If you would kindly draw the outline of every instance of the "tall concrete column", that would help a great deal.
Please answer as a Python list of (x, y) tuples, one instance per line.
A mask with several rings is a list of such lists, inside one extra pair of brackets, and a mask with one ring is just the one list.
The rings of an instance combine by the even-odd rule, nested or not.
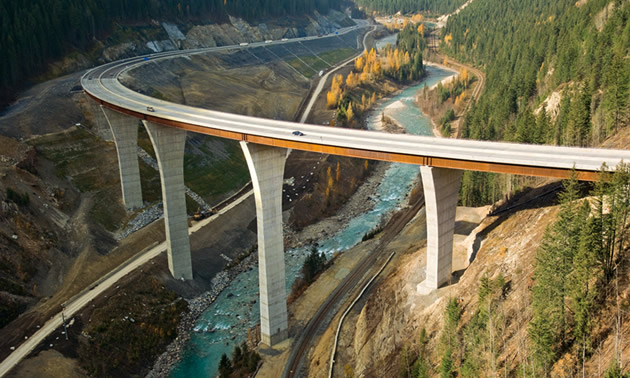
[(169, 268), (174, 278), (193, 279), (186, 207), (183, 166), (186, 131), (143, 121), (152, 142), (158, 163), (161, 180)]
[(90, 110), (94, 118), (95, 128), (95, 133), (103, 139), (107, 141), (113, 141), (112, 131), (106, 118), (103, 110), (103, 106), (95, 101), (88, 97), (87, 103)]
[(102, 107), (102, 113), (110, 127), (117, 150), (123, 201), (128, 210), (142, 207), (143, 205), (137, 148), (138, 123), (138, 119), (115, 111), (107, 108)]
[(419, 293), (426, 294), (436, 289), (443, 284), (449, 281), (452, 273), (452, 262), (453, 238), (458, 195), (463, 171), (451, 169), (422, 166), (421, 171), (425, 199), (427, 223), (427, 252), (426, 279), (416, 287)]
[(253, 185), (255, 197), (257, 218), (259, 273), (260, 309), (261, 317), (261, 337), (264, 344), (271, 346), (285, 340), (288, 336), (285, 271), (282, 220), (282, 188), (285, 162), (287, 154), (286, 149), (241, 142), (241, 146), (248, 165)]

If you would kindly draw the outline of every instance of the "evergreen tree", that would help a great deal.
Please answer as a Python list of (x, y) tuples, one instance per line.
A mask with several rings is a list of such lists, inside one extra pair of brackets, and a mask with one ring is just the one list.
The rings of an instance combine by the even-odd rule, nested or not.
[(220, 360), (219, 365), (219, 374), (221, 378), (229, 378), (229, 377), (233, 371), (233, 368), (230, 360), (227, 355), (223, 353)]
[(541, 371), (547, 373), (558, 352), (567, 344), (568, 314), (566, 303), (567, 295), (571, 289), (571, 282), (567, 278), (572, 271), (574, 257), (580, 243), (581, 228), (584, 214), (579, 213), (585, 209), (578, 201), (580, 191), (575, 172), (572, 172), (571, 177), (564, 182), (564, 190), (560, 196), (561, 206), (558, 216), (558, 220), (547, 229), (542, 242), (536, 254), (536, 264), (534, 272), (534, 285), (532, 289), (532, 299), (533, 317), (529, 330), (534, 359)]

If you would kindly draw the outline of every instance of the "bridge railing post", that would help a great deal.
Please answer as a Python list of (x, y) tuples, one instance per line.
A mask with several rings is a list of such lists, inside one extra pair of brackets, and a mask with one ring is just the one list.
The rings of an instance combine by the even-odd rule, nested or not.
[(288, 337), (284, 251), (282, 221), (282, 188), (285, 162), (287, 153), (287, 149), (241, 142), (252, 180), (255, 197), (257, 220), (259, 270), (260, 309), (261, 323), (261, 335), (262, 343), (272, 346), (284, 340)]
[(138, 119), (106, 108), (102, 107), (102, 112), (110, 127), (116, 147), (118, 158), (123, 201), (128, 210), (139, 208), (143, 206), (137, 147), (138, 129)]
[(187, 132), (183, 130), (143, 121), (152, 142), (158, 163), (161, 182), (169, 268), (174, 278), (193, 279), (191, 258), (190, 241), (188, 231), (188, 221), (186, 207), (183, 165), (185, 144)]
[(427, 223), (427, 252), (426, 277), (424, 281), (417, 286), (418, 293), (426, 294), (446, 283), (450, 280), (452, 272), (453, 237), (459, 189), (461, 184), (462, 170), (421, 166), (421, 173), (425, 199)]

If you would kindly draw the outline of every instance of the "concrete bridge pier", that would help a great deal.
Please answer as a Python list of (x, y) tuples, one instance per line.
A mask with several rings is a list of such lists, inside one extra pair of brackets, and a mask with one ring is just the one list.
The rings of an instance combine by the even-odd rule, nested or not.
[(186, 136), (186, 131), (149, 122), (143, 121), (152, 142), (158, 163), (161, 182), (169, 268), (174, 278), (193, 279), (190, 244), (188, 230), (188, 222), (186, 208), (183, 165)]
[(123, 201), (127, 209), (130, 210), (143, 207), (143, 203), (137, 149), (138, 119), (115, 111), (107, 108), (101, 107), (105, 118), (110, 127), (117, 150)]
[(94, 118), (94, 122), (96, 127), (95, 132), (103, 139), (107, 141), (113, 141), (113, 138), (111, 128), (105, 116), (104, 111), (105, 108), (102, 105), (88, 97), (88, 106)]
[(241, 146), (247, 162), (253, 185), (256, 205), (259, 267), (259, 282), (262, 343), (272, 346), (288, 338), (288, 328), (286, 298), (286, 288), (282, 220), (282, 188), (285, 162), (287, 154), (287, 149), (241, 142)]
[(425, 199), (427, 223), (427, 250), (426, 279), (418, 285), (417, 289), (420, 294), (427, 294), (449, 281), (452, 273), (452, 257), (454, 228), (459, 189), (461, 184), (462, 170), (422, 166), (421, 171)]

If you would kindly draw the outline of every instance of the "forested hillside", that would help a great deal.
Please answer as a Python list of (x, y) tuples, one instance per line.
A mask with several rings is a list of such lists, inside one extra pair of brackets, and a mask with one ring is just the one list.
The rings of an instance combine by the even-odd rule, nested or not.
[[(533, 243), (528, 231), (498, 233), (499, 249), (509, 258), (503, 259), (486, 244), (481, 264), (475, 260), (460, 279), (459, 285), (479, 271), (477, 299), (450, 298), (444, 312), (441, 332), (432, 334), (420, 331), (416, 349), (405, 346), (400, 353), (400, 376), (427, 377), (439, 373), (441, 377), (518, 376), (587, 376), (628, 377), (626, 342), (628, 331), (623, 320), (628, 308), (628, 260), (630, 204), (630, 173), (628, 165), (620, 164), (613, 175), (603, 167), (599, 181), (589, 186), (579, 184), (574, 178), (566, 181), (553, 214), (542, 214), (522, 226), (528, 226), (542, 220), (546, 230), (540, 240)], [(598, 146), (605, 141), (626, 148), (630, 107), (630, 2), (618, 0), (476, 0), (459, 14), (450, 18), (442, 34), (441, 52), (485, 70), (487, 80), (484, 92), (465, 117), (461, 134), (463, 138), (571, 146)], [(462, 184), (462, 201), (469, 206), (494, 202), (510, 189), (511, 176), (466, 172)], [(521, 251), (537, 245), (534, 263), (509, 265)], [(509, 300), (519, 300), (515, 316), (509, 317)], [(534, 197), (535, 206), (545, 206), (543, 196)], [(497, 229), (510, 222), (510, 215), (498, 222)], [(489, 268), (487, 263), (495, 259), (503, 265)], [(516, 294), (519, 283), (524, 290)]]
[(99, 39), (109, 33), (114, 22), (126, 24), (148, 22), (152, 20), (164, 20), (184, 22), (195, 21), (199, 22), (220, 21), (227, 19), (228, 14), (250, 20), (267, 17), (304, 14), (316, 10), (325, 14), (330, 8), (339, 8), (340, 0), (134, 0), (33, 0), (25, 2), (17, 0), (2, 0), (0, 6), (0, 104), (10, 95), (15, 87), (35, 73), (39, 73), (50, 60), (57, 58), (73, 49), (85, 50), (89, 48), (95, 39)]
[(375, 11), (388, 14), (392, 14), (400, 11), (401, 13), (420, 12), (427, 12), (437, 14), (442, 14), (451, 13), (466, 2), (466, 0), (355, 0), (358, 6), (365, 7), (371, 11)]
[[(476, 0), (456, 17), (451, 17), (443, 33), (442, 49), (448, 54), (485, 70), (487, 78), (485, 93), (467, 115), (462, 130), (462, 137), (466, 138), (581, 146), (596, 145), (628, 122), (630, 66), (627, 61), (630, 44), (630, 3), (626, 1), (592, 0), (586, 1), (562, 0), (551, 1), (489, 0)], [(496, 176), (477, 173), (466, 173), (463, 183), (464, 202), (468, 204), (490, 203), (504, 190)], [(541, 104), (554, 92), (559, 101)]]

